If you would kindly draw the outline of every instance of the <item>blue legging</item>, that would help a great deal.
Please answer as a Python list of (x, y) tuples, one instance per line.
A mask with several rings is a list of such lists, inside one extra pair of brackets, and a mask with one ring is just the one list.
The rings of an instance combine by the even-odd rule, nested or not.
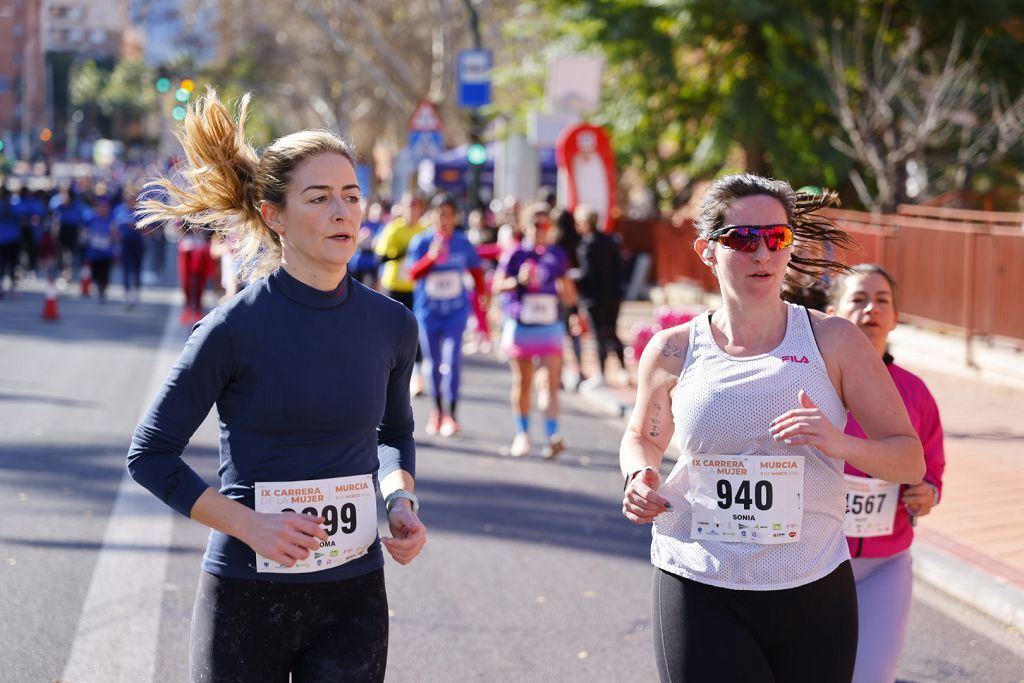
[(465, 326), (449, 326), (433, 329), (421, 324), (420, 331), (420, 345), (423, 351), (424, 362), (428, 368), (432, 383), (433, 395), (440, 409), (446, 405), (450, 408), (457, 403), (460, 383), (461, 353), (461, 343)]
[(909, 549), (892, 556), (880, 558), (856, 558), (851, 561), (856, 582), (859, 617), (859, 638), (855, 669), (853, 679), (854, 683), (877, 683), (881, 681), (893, 681), (904, 642), (911, 604), (912, 582), (912, 565)]

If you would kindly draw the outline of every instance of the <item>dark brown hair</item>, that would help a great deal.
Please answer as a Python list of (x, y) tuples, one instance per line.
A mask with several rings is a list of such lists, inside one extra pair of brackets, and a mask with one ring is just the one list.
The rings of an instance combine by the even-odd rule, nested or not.
[(796, 192), (788, 182), (747, 173), (725, 176), (715, 180), (702, 198), (696, 225), (698, 236), (705, 239), (714, 231), (724, 226), (725, 215), (737, 199), (762, 195), (774, 198), (783, 206), (794, 235), (794, 248), (786, 276), (787, 285), (791, 288), (808, 287), (808, 280), (825, 281), (831, 273), (850, 271), (849, 267), (828, 257), (833, 247), (857, 248), (856, 242), (844, 231), (820, 213), (821, 209), (838, 205), (838, 195), (828, 189), (819, 194)]

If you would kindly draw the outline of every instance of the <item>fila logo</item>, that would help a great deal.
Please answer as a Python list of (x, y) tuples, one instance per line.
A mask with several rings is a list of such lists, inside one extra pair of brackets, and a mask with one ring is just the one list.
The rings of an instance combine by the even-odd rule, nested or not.
[(809, 360), (807, 356), (798, 357), (790, 355), (782, 356), (781, 357), (782, 362), (788, 362), (798, 363), (809, 364)]

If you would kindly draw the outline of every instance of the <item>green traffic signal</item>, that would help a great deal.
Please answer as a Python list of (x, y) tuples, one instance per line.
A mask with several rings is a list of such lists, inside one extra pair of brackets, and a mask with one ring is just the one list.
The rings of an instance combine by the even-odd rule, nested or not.
[(469, 145), (466, 151), (466, 158), (469, 164), (476, 166), (483, 165), (487, 160), (487, 152), (485, 146), (479, 143), (475, 143)]
[(179, 88), (175, 94), (175, 98), (180, 102), (185, 103), (190, 99), (191, 93), (184, 88)]
[(2, 153), (3, 152), (5, 148), (5, 144), (3, 140), (1, 138), (0, 140), (0, 153)]
[(169, 78), (165, 77), (161, 77), (156, 80), (155, 85), (157, 92), (162, 93), (166, 93), (170, 91), (171, 86), (171, 82)]
[(177, 121), (182, 121), (186, 116), (186, 111), (185, 107), (179, 105), (174, 107), (172, 111), (172, 117)]

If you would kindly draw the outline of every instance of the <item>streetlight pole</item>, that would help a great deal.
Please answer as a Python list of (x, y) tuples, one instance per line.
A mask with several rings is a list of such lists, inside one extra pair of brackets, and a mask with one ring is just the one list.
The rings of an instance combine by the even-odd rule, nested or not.
[[(469, 163), (469, 200), (471, 209), (480, 208), (480, 165), (475, 163)], [(469, 145), (482, 144), (483, 120), (479, 107), (473, 107), (470, 112), (469, 125)], [(469, 15), (470, 28), (472, 33), (474, 49), (482, 49), (482, 39), (480, 31), (478, 12), (470, 0), (462, 0)]]

